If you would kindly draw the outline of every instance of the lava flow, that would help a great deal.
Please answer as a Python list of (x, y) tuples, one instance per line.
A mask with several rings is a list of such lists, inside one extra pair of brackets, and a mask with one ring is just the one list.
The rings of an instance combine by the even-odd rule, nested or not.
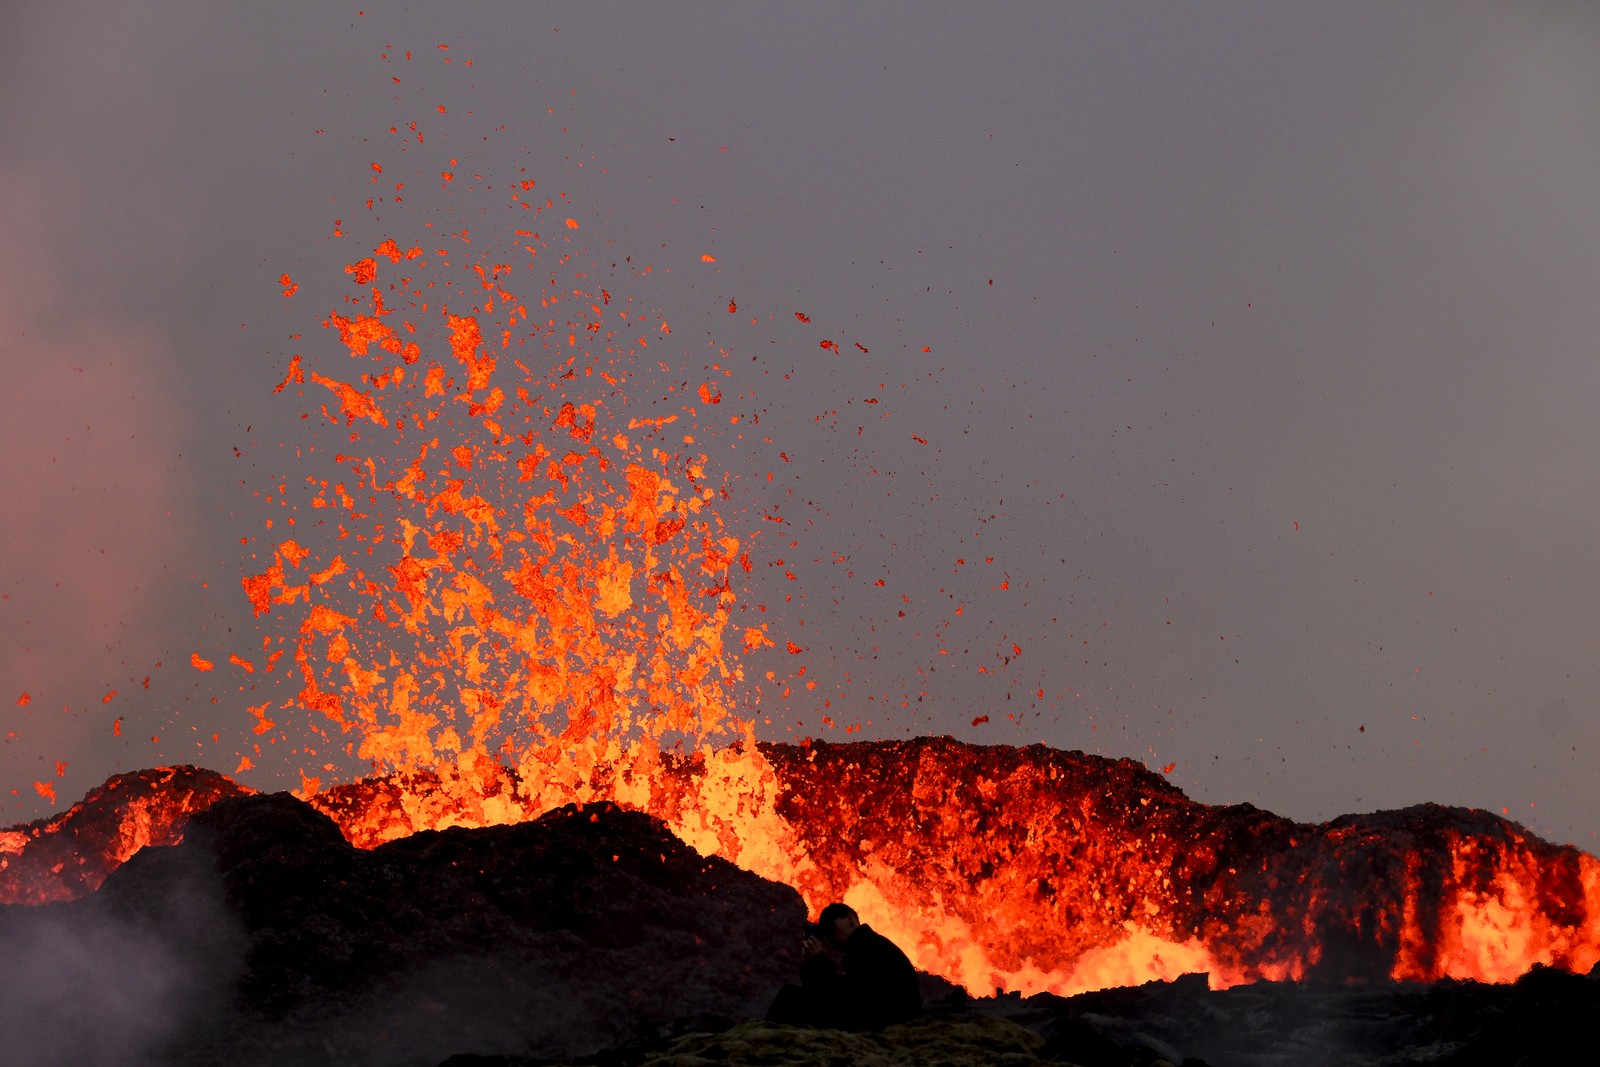
[[(1569, 847), (1550, 845), (1496, 815), (1429, 805), (1305, 826), (1244, 805), (1221, 808), (1196, 804), (1142, 765), (1046, 748), (976, 747), (940, 737), (900, 742), (762, 746), (663, 758), (647, 791), (636, 779), (629, 796), (706, 851), (730, 856), (758, 873), (789, 878), (811, 902), (843, 898), (907, 949), (919, 965), (982, 993), (994, 988), (1069, 993), (1206, 971), (1215, 987), (1262, 979), (1510, 981), (1538, 963), (1585, 972), (1600, 959), (1600, 860)], [(39, 903), (88, 893), (139, 846), (174, 842), (189, 814), (242, 789), (220, 774), (181, 768), (118, 776), (60, 817), (0, 834), (0, 903)], [(532, 818), (541, 812), (541, 790), (502, 766), (479, 793), (430, 771), (393, 774), (333, 787), (310, 798), (355, 844), (368, 846), (430, 827)]]
[[(974, 747), (945, 739), (807, 746), (758, 744), (741, 700), (742, 656), (773, 642), (762, 625), (738, 625), (736, 582), (751, 560), (717, 508), (728, 491), (698, 439), (739, 423), (718, 409), (730, 371), (711, 361), (691, 381), (646, 350), (668, 346), (669, 323), (582, 277), (556, 282), (575, 221), (516, 231), (506, 250), (480, 254), (463, 231), (432, 251), (386, 240), (347, 268), (357, 292), (324, 320), (338, 355), (292, 361), (278, 390), (311, 397), (309, 415), (339, 438), (336, 453), (308, 444), (302, 458), (328, 465), (275, 486), (269, 555), (242, 584), (256, 612), (281, 628), (234, 665), (259, 681), (293, 671), (297, 692), (250, 707), (260, 744), (239, 763), (243, 772), (275, 742), (304, 755), (300, 793), (364, 848), (424, 829), (520, 822), (572, 801), (611, 800), (655, 814), (690, 845), (799, 888), (813, 908), (841, 898), (906, 948), (918, 965), (973, 989), (1072, 992), (1205, 970), (1217, 986), (1263, 979), (1513, 979), (1538, 962), (1584, 971), (1600, 959), (1600, 861), (1484, 813), (1429, 807), (1303, 826), (1253, 808), (1200, 806), (1141, 765), (1042, 748)], [(222, 776), (186, 768), (121, 776), (57, 819), (0, 833), (0, 902), (46, 902), (88, 893), (140, 846), (177, 841), (187, 814), (241, 788)], [(324, 787), (342, 761), (370, 765), (372, 778)], [(538, 226), (554, 200), (525, 214)]]

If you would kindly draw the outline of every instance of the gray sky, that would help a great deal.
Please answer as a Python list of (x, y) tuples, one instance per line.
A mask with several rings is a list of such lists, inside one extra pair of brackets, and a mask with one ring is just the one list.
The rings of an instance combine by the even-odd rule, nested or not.
[[(375, 160), (423, 173), (454, 157), (500, 186), (527, 175), (565, 194), (591, 251), (657, 266), (630, 294), (670, 318), (686, 364), (713, 342), (737, 358), (773, 446), (723, 455), (741, 491), (726, 520), (743, 537), (780, 505), (796, 543), (767, 541), (746, 602), (769, 604), (774, 636), (804, 645), (812, 693), (762, 702), (763, 736), (846, 739), (948, 732), (980, 743), (1043, 743), (1144, 760), (1203, 802), (1251, 802), (1302, 820), (1428, 801), (1501, 809), (1545, 835), (1595, 849), (1600, 795), (1590, 763), (1600, 741), (1599, 487), (1600, 307), (1600, 21), (1586, 4), (930, 5), (483, 5), (11, 4), (0, 18), (0, 361), (7, 384), (0, 430), (0, 799), (5, 823), (48, 811), (30, 783), (50, 779), (67, 803), (113, 772), (180, 760), (231, 770), (249, 737), (251, 694), (224, 662), (274, 624), (253, 620), (239, 587), (266, 512), (254, 492), (295, 471), (301, 407), (272, 392), (293, 352), (326, 359), (334, 344), (317, 323), (348, 289), (341, 269), (385, 236), (418, 242), (423, 222), (478, 210), (469, 195), (414, 185), (406, 209), (365, 209)], [(388, 127), (426, 118), (431, 139), (398, 155)], [(286, 757), (243, 776), (260, 788), (294, 784)], [(499, 224), (476, 215), (461, 222), (486, 242)], [(276, 281), (286, 271), (304, 288), (287, 302)]]

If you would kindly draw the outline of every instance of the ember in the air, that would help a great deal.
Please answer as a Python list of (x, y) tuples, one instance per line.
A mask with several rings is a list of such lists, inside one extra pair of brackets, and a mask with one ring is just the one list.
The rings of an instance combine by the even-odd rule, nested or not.
[[(739, 427), (723, 363), (707, 362), (697, 381), (654, 359), (671, 326), (567, 266), (573, 220), (550, 220), (542, 237), (537, 228), (486, 254), (463, 232), (442, 249), (383, 242), (346, 268), (357, 292), (323, 321), (339, 355), (294, 356), (279, 390), (305, 399), (326, 435), (303, 456), (313, 468), (266, 494), (281, 507), (255, 571), (243, 580), (256, 612), (281, 627), (233, 666), (260, 679), (295, 673), (291, 700), (269, 699), (251, 708), (262, 745), (280, 742), (303, 754), (302, 793), (365, 848), (425, 829), (517, 823), (575, 801), (610, 800), (660, 816), (685, 842), (800, 889), (813, 905), (840, 898), (905, 947), (920, 967), (984, 993), (993, 988), (1064, 993), (1209, 971), (1214, 985), (1314, 976), (1513, 979), (1537, 962), (1584, 970), (1600, 959), (1600, 861), (1482, 813), (1433, 806), (1304, 826), (1247, 806), (1212, 808), (1194, 802), (1142, 765), (1038, 747), (986, 749), (935, 738), (897, 743), (758, 745), (749, 714), (740, 714), (741, 655), (774, 642), (761, 624), (740, 625), (737, 576), (752, 565), (742, 538), (725, 527), (719, 504), (727, 490), (700, 438)], [(140, 846), (177, 840), (186, 816), (240, 787), (190, 768), (119, 777), (51, 822), (0, 833), (0, 902), (46, 902), (89, 892)], [(556, 202), (524, 200), (530, 181), (508, 193), (538, 228)], [(363, 760), (374, 777), (327, 788), (322, 775)]]

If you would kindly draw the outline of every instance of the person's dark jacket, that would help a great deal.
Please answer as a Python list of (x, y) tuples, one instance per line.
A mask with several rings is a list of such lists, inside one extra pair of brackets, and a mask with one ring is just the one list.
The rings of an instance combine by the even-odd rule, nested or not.
[(802, 984), (821, 1025), (845, 1029), (876, 1029), (920, 1015), (922, 1005), (916, 972), (908, 957), (890, 940), (864, 924), (857, 927), (844, 945), (842, 959), (837, 966), (827, 954), (814, 957), (805, 963), (801, 971)]

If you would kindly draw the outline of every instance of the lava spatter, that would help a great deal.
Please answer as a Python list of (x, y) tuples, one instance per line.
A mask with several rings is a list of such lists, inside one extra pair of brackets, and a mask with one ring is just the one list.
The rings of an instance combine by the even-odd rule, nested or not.
[[(295, 539), (280, 542), (270, 566), (242, 583), (256, 611), (296, 619), (292, 646), (303, 684), (296, 701), (331, 743), (346, 742), (376, 769), (404, 772), (475, 766), (485, 756), (556, 792), (578, 793), (608, 756), (635, 764), (666, 739), (696, 745), (735, 740), (746, 728), (730, 711), (730, 691), (742, 676), (723, 644), (733, 597), (727, 571), (740, 557), (740, 541), (722, 528), (702, 455), (670, 451), (629, 434), (638, 425), (609, 401), (601, 359), (625, 360), (598, 294), (576, 291), (543, 295), (541, 307), (559, 303), (568, 317), (534, 323), (506, 264), (475, 273), (486, 282), (468, 314), (411, 297), (400, 323), (376, 284), (365, 307), (327, 317), (348, 359), (322, 361), (309, 377), (338, 401), (326, 420), (351, 429), (337, 456), (344, 480), (314, 479), (310, 508), (338, 513), (339, 534), (319, 555)], [(379, 282), (379, 260), (369, 256), (351, 267), (360, 282)], [(445, 340), (427, 352), (400, 333)], [(401, 259), (392, 240), (377, 249), (392, 263)]]
[[(241, 588), (268, 632), (265, 647), (228, 660), (263, 690), (287, 673), (289, 695), (250, 705), (256, 739), (295, 750), (302, 794), (364, 848), (421, 830), (522, 821), (572, 801), (611, 800), (656, 814), (689, 844), (800, 888), (813, 906), (843, 898), (920, 964), (974, 990), (1074, 991), (1207, 970), (1218, 985), (1263, 979), (1514, 977), (1538, 962), (1586, 970), (1600, 957), (1600, 867), (1592, 857), (1541, 843), (1506, 821), (1453, 811), (1411, 811), (1304, 827), (1253, 809), (1198, 806), (1141, 765), (1049, 750), (967, 746), (945, 739), (851, 745), (757, 746), (741, 693), (742, 655), (770, 648), (802, 659), (811, 639), (735, 623), (737, 568), (748, 572), (751, 531), (729, 527), (719, 506), (728, 486), (700, 447), (701, 415), (737, 406), (735, 389), (655, 357), (674, 337), (663, 314), (638, 311), (615, 280), (603, 288), (573, 261), (575, 235), (595, 232), (565, 196), (532, 198), (533, 180), (506, 187), (519, 229), (486, 233), (424, 228), (365, 242), (328, 286), (349, 294), (325, 316), (318, 346), (293, 355), (277, 388), (318, 433), (292, 450), (304, 464), (264, 489), (276, 519)], [(86, 893), (139, 846), (176, 840), (186, 813), (239, 787), (181, 767), (114, 782), (57, 819), (0, 833), (0, 899), (42, 902)], [(492, 183), (448, 153), (413, 170), (441, 176), (446, 196), (485, 195)], [(805, 343), (829, 360), (869, 347), (829, 328)], [(322, 283), (302, 270), (277, 282), (302, 310)], [(435, 151), (413, 121), (402, 151)], [(747, 508), (755, 523), (785, 523), (772, 506)], [(402, 170), (372, 162), (373, 182)], [(240, 773), (263, 755), (259, 748), (240, 755)], [(194, 669), (228, 671), (194, 654)]]

